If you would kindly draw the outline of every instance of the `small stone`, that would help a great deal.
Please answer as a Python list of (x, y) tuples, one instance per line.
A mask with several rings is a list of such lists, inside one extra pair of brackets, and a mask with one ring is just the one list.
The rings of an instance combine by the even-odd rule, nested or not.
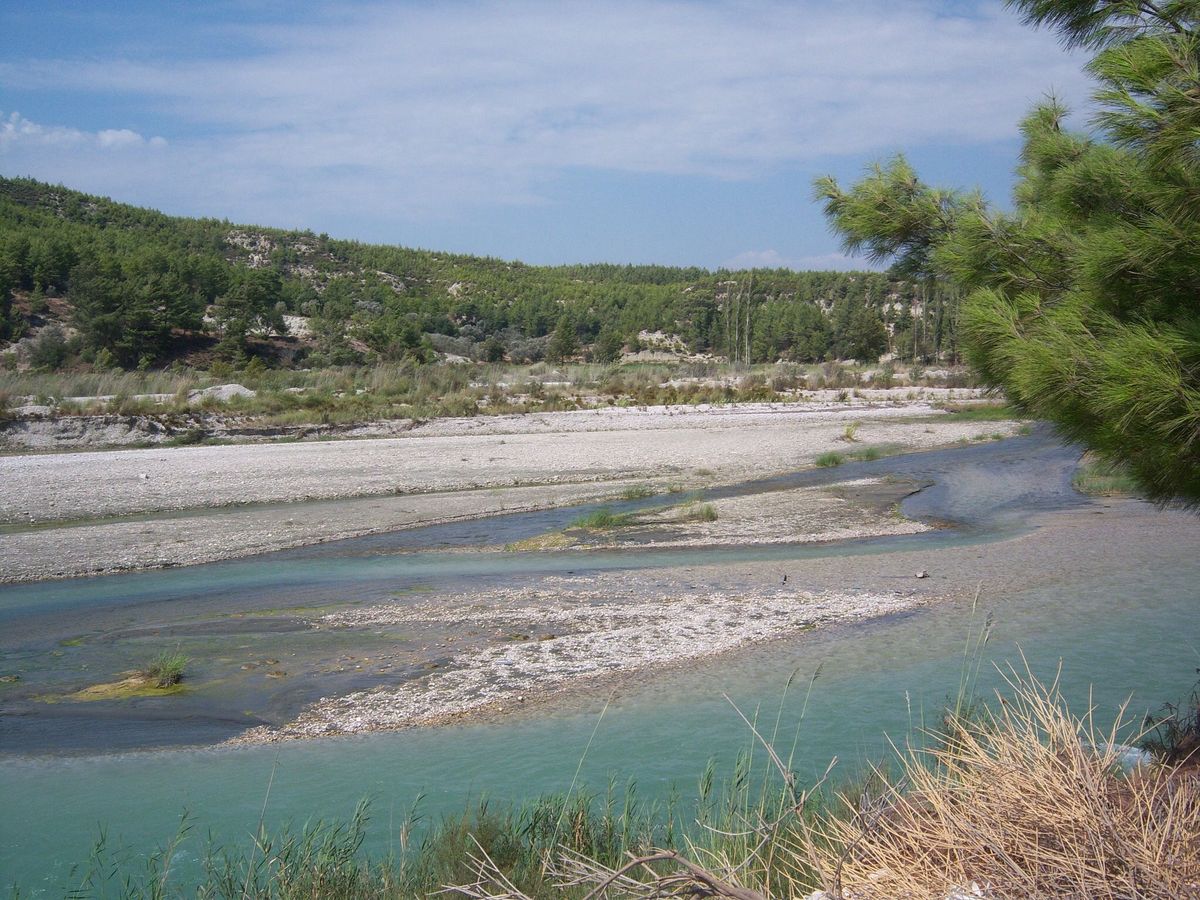
[(929, 577), (928, 571), (922, 570), (915, 574), (916, 579), (922, 579)]

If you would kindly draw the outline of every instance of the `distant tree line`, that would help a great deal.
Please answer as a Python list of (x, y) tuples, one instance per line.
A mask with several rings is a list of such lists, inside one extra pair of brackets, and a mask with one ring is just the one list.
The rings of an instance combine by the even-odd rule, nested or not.
[[(177, 218), (26, 179), (0, 179), (0, 340), (18, 339), (31, 321), (58, 298), (69, 307), (69, 321), (79, 332), (77, 351), (85, 361), (130, 367), (159, 364), (195, 336), (215, 331), (217, 353), (235, 359), (255, 351), (257, 340), (286, 332), (284, 314), (306, 315), (314, 337), (308, 365), (356, 364), (373, 359), (430, 361), (436, 346), (457, 347), (480, 359), (567, 359), (584, 352), (597, 361), (610, 361), (636, 346), (640, 331), (679, 335), (690, 350), (750, 363), (784, 359), (807, 363), (834, 358), (874, 359), (889, 350), (905, 362), (926, 363), (957, 354), (955, 296), (945, 290), (876, 272), (709, 271), (698, 268), (604, 264), (542, 267), (500, 260), (330, 239), (327, 235), (241, 227), (222, 220)], [(15, 293), (23, 298), (21, 311), (12, 306)]]

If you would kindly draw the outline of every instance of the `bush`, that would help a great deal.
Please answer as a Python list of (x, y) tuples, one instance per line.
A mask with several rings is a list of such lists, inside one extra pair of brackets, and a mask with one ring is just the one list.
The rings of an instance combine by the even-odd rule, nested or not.
[(481, 356), (484, 361), (493, 363), (503, 361), (506, 354), (506, 349), (502, 341), (497, 337), (493, 335), (484, 342), (481, 349)]
[(934, 897), (968, 894), (963, 885), (986, 885), (987, 897), (1117, 897), (1170, 898), (1193, 896), (1200, 874), (1200, 778), (1157, 768), (1124, 778), (1117, 724), (1101, 733), (1089, 717), (1073, 717), (1055, 687), (1046, 688), (1029, 678), (1009, 677), (1013, 697), (971, 718), (949, 715), (939, 745), (927, 751), (912, 750), (902, 757), (903, 777), (877, 795), (871, 808), (825, 817), (808, 841), (826, 884), (838, 883), (847, 896), (863, 898)]
[(40, 369), (53, 370), (61, 367), (68, 357), (68, 346), (66, 338), (62, 330), (58, 325), (52, 324), (42, 329), (32, 343), (30, 349), (30, 362), (33, 367)]

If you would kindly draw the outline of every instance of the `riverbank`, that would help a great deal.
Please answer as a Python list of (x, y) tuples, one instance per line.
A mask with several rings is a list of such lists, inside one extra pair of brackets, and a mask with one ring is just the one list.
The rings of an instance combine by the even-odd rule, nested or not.
[(513, 510), (546, 508), (619, 495), (628, 488), (645, 485), (653, 491), (686, 490), (771, 476), (811, 466), (821, 454), (883, 445), (894, 451), (922, 450), (1007, 436), (1023, 428), (1012, 420), (974, 420), (898, 397), (856, 406), (822, 402), (704, 407), (615, 408), (435, 421), (396, 438), (330, 442), (205, 446), (0, 457), (0, 580), (11, 582), (193, 564)]

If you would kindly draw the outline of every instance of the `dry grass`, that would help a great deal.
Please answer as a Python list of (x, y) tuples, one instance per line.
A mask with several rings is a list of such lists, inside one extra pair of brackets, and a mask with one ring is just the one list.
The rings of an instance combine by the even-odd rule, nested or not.
[[(763, 816), (738, 832), (714, 831), (708, 843), (687, 841), (687, 853), (657, 849), (617, 867), (600, 865), (575, 853), (564, 852), (553, 871), (561, 888), (589, 897), (719, 897), (752, 900), (781, 897), (815, 900), (941, 900), (945, 898), (1077, 898), (1081, 900), (1171, 900), (1200, 897), (1200, 781), (1193, 771), (1155, 765), (1126, 774), (1122, 769), (1121, 723), (1100, 731), (1090, 717), (1071, 715), (1055, 684), (1045, 687), (1030, 676), (1012, 676), (1007, 699), (973, 717), (951, 712), (935, 747), (901, 753), (898, 778), (879, 773), (861, 793), (828, 801), (810, 791), (797, 792), (789, 770), (763, 741), (793, 794), (779, 818)], [(463, 897), (520, 899), (527, 896), (502, 877), (486, 855), (475, 855), (479, 879), (454, 891)]]
[(1046, 688), (1031, 678), (1011, 678), (1013, 696), (985, 714), (979, 723), (950, 718), (942, 741), (936, 748), (905, 753), (902, 778), (854, 816), (824, 817), (797, 851), (811, 857), (831, 895), (862, 900), (942, 897), (977, 884), (988, 898), (1179, 898), (1200, 896), (1200, 780), (1164, 766), (1121, 775), (1117, 727), (1099, 734), (1089, 714), (1081, 718), (1071, 715), (1055, 685)]

